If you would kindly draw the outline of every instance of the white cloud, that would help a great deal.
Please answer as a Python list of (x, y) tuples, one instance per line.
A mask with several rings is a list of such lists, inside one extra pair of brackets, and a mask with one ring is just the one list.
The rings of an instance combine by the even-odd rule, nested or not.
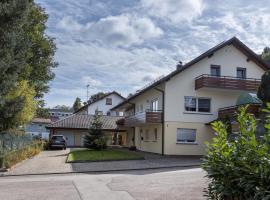
[(126, 14), (115, 16), (110, 16), (100, 19), (96, 22), (89, 22), (85, 24), (81, 24), (71, 17), (69, 16), (62, 18), (58, 24), (58, 28), (68, 32), (72, 31), (77, 32), (79, 31), (79, 37), (85, 39), (92, 41), (98, 40), (106, 45), (123, 46), (127, 47), (134, 44), (140, 44), (149, 39), (157, 38), (161, 36), (163, 32), (160, 28), (155, 25), (151, 19), (143, 17), (139, 17), (132, 15)]
[(201, 15), (204, 8), (204, 6), (202, 0), (141, 0), (142, 6), (146, 8), (149, 12), (150, 15), (157, 17), (166, 19), (176, 24), (187, 21), (190, 21), (197, 17)]
[(84, 85), (87, 85), (88, 84), (92, 87), (97, 87), (102, 85), (102, 82), (89, 76), (83, 76), (82, 79)]

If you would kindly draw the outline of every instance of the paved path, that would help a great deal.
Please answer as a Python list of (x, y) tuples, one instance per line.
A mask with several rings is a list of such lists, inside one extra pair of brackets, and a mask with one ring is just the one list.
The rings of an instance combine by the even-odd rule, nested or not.
[(65, 163), (67, 155), (70, 151), (70, 149), (66, 150), (43, 151), (38, 155), (33, 158), (20, 163), (14, 167), (8, 172), (4, 173), (4, 175), (14, 175), (33, 174), (56, 173), (84, 172), (108, 171), (119, 170), (143, 169), (150, 168), (178, 167), (185, 166), (200, 166), (200, 158), (178, 157), (163, 157), (159, 155), (153, 154), (145, 153), (146, 160), (117, 161), (100, 162), (78, 163)]
[(203, 196), (203, 190), (206, 186), (206, 181), (204, 178), (204, 172), (200, 168), (172, 171), (149, 170), (145, 171), (132, 171), (132, 173), (127, 172), (115, 174), (103, 174), (97, 175), (81, 174), (34, 176), (22, 176), (0, 177), (0, 199), (11, 200), (17, 200), (22, 199), (33, 200), (37, 199), (42, 200), (89, 200), (146, 200), (200, 200), (205, 199)]

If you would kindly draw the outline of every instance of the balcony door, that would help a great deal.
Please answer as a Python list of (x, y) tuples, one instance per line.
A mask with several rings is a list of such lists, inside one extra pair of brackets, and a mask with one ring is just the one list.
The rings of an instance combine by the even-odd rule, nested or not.
[(212, 77), (213, 76), (217, 77), (221, 76), (221, 72), (220, 67), (219, 65), (211, 65), (210, 73)]
[(158, 111), (158, 99), (155, 99), (151, 101), (151, 111), (156, 112)]

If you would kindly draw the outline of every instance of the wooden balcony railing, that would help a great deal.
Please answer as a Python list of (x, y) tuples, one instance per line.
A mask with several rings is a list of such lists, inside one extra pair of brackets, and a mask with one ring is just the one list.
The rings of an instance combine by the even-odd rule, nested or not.
[(128, 116), (124, 118), (124, 123), (122, 120), (118, 122), (117, 121), (118, 125), (122, 125), (128, 127), (132, 127), (142, 125), (148, 123), (161, 123), (163, 119), (163, 111), (154, 111), (148, 110), (150, 111), (147, 111), (135, 114), (135, 115)]
[[(233, 106), (229, 107), (226, 107), (219, 109), (218, 113), (218, 117), (219, 119), (223, 119), (227, 116), (231, 118), (236, 116), (239, 108), (241, 106)], [(247, 113), (251, 113), (252, 114), (256, 117), (260, 116), (259, 115), (260, 110), (261, 106), (261, 104), (250, 104), (247, 109)]]
[(241, 79), (236, 77), (226, 76), (213, 76), (206, 74), (204, 74), (195, 78), (195, 90), (205, 87), (212, 88), (217, 88), (235, 90), (255, 91), (257, 91), (261, 81), (260, 79), (251, 78)]

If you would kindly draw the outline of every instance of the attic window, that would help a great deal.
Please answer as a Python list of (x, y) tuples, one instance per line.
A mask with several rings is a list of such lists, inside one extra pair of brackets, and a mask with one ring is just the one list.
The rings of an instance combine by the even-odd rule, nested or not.
[(112, 105), (112, 98), (106, 98), (106, 105)]

